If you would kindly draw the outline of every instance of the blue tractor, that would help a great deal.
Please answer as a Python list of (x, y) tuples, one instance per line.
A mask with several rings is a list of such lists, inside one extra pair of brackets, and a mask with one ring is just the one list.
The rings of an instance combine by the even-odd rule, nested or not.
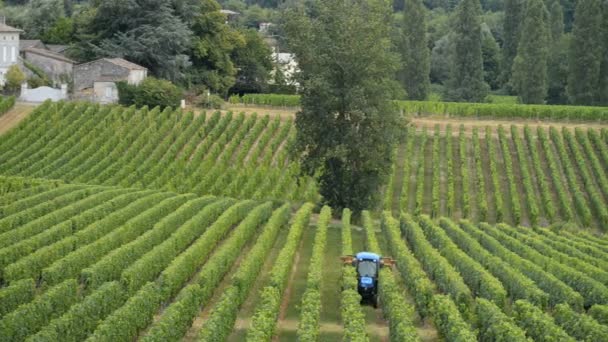
[(361, 304), (370, 304), (376, 309), (378, 305), (379, 269), (385, 266), (391, 266), (395, 264), (394, 260), (390, 258), (384, 258), (375, 253), (367, 252), (360, 252), (353, 256), (344, 256), (341, 258), (345, 264), (349, 264), (357, 268), (358, 291), (361, 296)]

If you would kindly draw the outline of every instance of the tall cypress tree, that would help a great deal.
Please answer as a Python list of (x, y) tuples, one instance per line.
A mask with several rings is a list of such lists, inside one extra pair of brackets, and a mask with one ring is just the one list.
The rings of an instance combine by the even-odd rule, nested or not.
[(415, 100), (425, 100), (428, 95), (430, 87), (430, 49), (428, 48), (426, 36), (426, 27), (425, 8), (421, 0), (406, 0), (403, 18), (403, 30), (400, 44), (403, 64), (403, 68), (400, 74), (400, 80), (410, 99)]
[(489, 27), (484, 23), (482, 26), (482, 46), (483, 64), (484, 80), (490, 87), (493, 91), (499, 87), (500, 61), (500, 48), (493, 35)]
[(564, 23), (563, 8), (558, 0), (552, 0), (549, 6), (550, 35), (548, 67), (548, 87), (547, 102), (551, 104), (563, 104), (568, 102), (566, 90), (568, 68), (567, 59), (567, 40), (564, 34)]
[(600, 0), (579, 0), (575, 11), (572, 38), (569, 51), (570, 56), (569, 60), (568, 83), (567, 89), (570, 100), (573, 104), (590, 105), (599, 102), (600, 94), (600, 68), (604, 43), (600, 34), (602, 27), (602, 9)]
[(526, 4), (525, 0), (505, 0), (504, 7), (504, 11), (505, 15), (503, 25), (503, 54), (501, 63), (502, 69), (501, 78), (501, 82), (505, 87), (510, 88), (508, 83), (511, 78), (511, 74), (513, 61), (516, 55), (520, 37), (520, 27), (522, 23)]
[(451, 74), (446, 86), (446, 98), (453, 101), (476, 102), (480, 102), (484, 100), (487, 95), (489, 86), (484, 82), (482, 53), (481, 42), (481, 27), (480, 16), (481, 8), (479, 0), (463, 0), (459, 5), (456, 12), (454, 32), (455, 34), (455, 52), (453, 57)]
[(600, 71), (600, 87), (599, 104), (604, 105), (608, 105), (608, 1), (605, 0), (603, 6), (603, 20), (602, 18), (603, 26), (602, 30), (603, 36), (602, 40), (603, 42), (603, 52), (602, 54), (603, 58), (601, 62)]
[(524, 21), (522, 27), (524, 34), (521, 38), (518, 48), (518, 52), (513, 64), (512, 84), (516, 89), (522, 103), (543, 103), (547, 93), (547, 67), (549, 35), (547, 22), (548, 20), (548, 13), (544, 4), (543, 0), (529, 0)]

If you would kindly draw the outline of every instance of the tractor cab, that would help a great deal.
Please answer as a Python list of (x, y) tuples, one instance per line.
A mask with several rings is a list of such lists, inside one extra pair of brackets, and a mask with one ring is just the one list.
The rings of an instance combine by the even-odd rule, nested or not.
[(341, 257), (342, 261), (346, 264), (352, 265), (356, 268), (358, 285), (358, 291), (361, 296), (361, 304), (370, 304), (377, 308), (378, 304), (379, 271), (382, 266), (391, 266), (395, 264), (394, 260), (390, 258), (384, 258), (375, 253), (367, 252), (359, 252), (354, 256), (350, 255)]
[(357, 271), (358, 285), (358, 291), (362, 298), (362, 302), (370, 302), (375, 308), (377, 305), (378, 279), (378, 275), (380, 267), (380, 263), (381, 259), (380, 256), (374, 253), (366, 252), (360, 252), (355, 257), (355, 266)]

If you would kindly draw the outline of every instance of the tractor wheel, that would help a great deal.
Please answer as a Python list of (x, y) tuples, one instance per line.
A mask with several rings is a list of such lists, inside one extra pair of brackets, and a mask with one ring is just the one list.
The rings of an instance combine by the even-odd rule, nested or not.
[(379, 306), (379, 298), (377, 294), (375, 295), (371, 298), (372, 305), (374, 309), (377, 309)]

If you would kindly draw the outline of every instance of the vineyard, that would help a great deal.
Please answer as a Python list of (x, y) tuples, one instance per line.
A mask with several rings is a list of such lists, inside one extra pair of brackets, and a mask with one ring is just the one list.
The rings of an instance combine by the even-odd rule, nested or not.
[[(599, 234), (608, 227), (608, 130), (552, 126), (489, 126), (483, 129), (462, 126), (410, 127), (396, 153), (390, 180), (378, 207), (359, 213), (319, 206), (317, 185), (312, 178), (298, 177), (299, 167), (288, 155), (296, 131), (292, 121), (266, 116), (225, 113), (200, 114), (75, 103), (45, 103), (36, 108), (19, 126), (0, 136), (0, 341), (536, 341), (608, 341), (608, 236)], [(394, 258), (397, 266), (380, 269), (379, 309), (360, 304), (355, 267), (343, 264), (339, 257), (365, 250)]]

